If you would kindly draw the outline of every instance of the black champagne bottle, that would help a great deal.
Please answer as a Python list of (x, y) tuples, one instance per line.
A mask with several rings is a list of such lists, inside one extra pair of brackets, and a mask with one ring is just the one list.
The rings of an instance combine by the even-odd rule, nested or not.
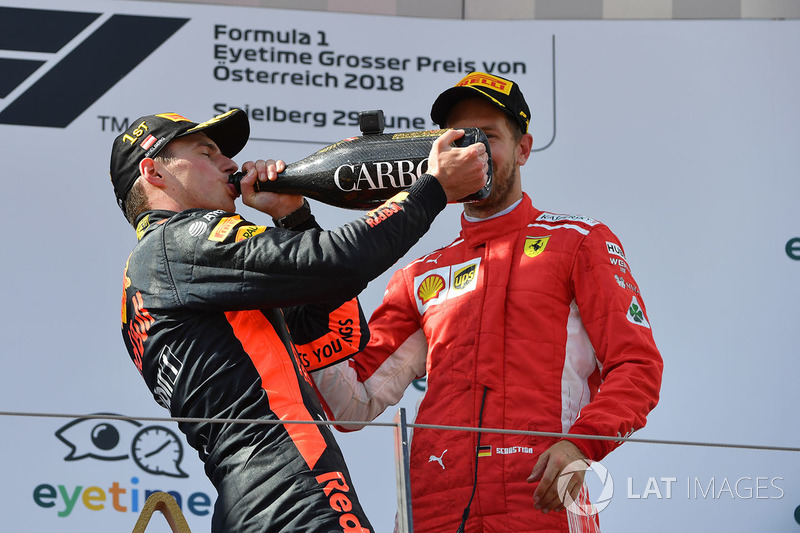
[[(447, 129), (382, 134), (370, 134), (346, 139), (330, 145), (299, 161), (287, 165), (275, 181), (256, 181), (255, 190), (302, 195), (330, 205), (351, 209), (373, 209), (399, 192), (409, 187), (427, 170), (428, 158), (433, 142)], [(492, 165), (488, 141), (483, 131), (478, 128), (464, 128), (465, 134), (453, 144), (460, 147), (483, 141), (489, 155), (489, 167), (487, 183), (484, 188), (458, 201), (469, 202), (481, 200), (487, 197), (491, 191)], [(231, 175), (229, 180), (241, 193), (240, 182), (245, 173), (238, 172)]]

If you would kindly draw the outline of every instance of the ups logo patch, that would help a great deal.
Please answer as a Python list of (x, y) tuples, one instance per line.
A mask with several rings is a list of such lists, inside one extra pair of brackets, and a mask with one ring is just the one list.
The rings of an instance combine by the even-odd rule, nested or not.
[(475, 278), (477, 270), (477, 264), (472, 264), (454, 272), (453, 287), (456, 289), (461, 290), (468, 286)]

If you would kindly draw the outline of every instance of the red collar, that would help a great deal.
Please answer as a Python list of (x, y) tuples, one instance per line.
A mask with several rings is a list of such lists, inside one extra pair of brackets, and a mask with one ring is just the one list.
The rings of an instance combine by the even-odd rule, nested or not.
[(471, 247), (477, 247), (496, 237), (512, 233), (528, 223), (537, 211), (532, 205), (530, 197), (525, 192), (519, 205), (510, 212), (501, 216), (478, 222), (471, 222), (466, 220), (462, 212), (461, 221), (461, 230), (460, 237)]

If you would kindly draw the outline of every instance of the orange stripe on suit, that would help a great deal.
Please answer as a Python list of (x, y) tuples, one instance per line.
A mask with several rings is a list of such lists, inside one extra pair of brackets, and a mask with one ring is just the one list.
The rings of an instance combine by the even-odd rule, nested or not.
[[(289, 353), (267, 318), (259, 311), (234, 311), (225, 313), (237, 337), (254, 364), (262, 380), (262, 387), (266, 391), (271, 410), (282, 420), (314, 421), (312, 417), (305, 407), (298, 379), (298, 373)], [(310, 424), (284, 424), (287, 432), (310, 468), (314, 467), (327, 446), (318, 426)]]

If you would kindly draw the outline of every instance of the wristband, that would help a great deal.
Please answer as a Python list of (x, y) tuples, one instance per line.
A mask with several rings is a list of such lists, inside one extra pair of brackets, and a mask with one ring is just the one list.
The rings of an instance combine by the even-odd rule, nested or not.
[(311, 214), (310, 206), (306, 198), (303, 198), (303, 205), (299, 208), (287, 215), (279, 219), (272, 218), (276, 227), (286, 229), (291, 229), (305, 222), (310, 218)]

